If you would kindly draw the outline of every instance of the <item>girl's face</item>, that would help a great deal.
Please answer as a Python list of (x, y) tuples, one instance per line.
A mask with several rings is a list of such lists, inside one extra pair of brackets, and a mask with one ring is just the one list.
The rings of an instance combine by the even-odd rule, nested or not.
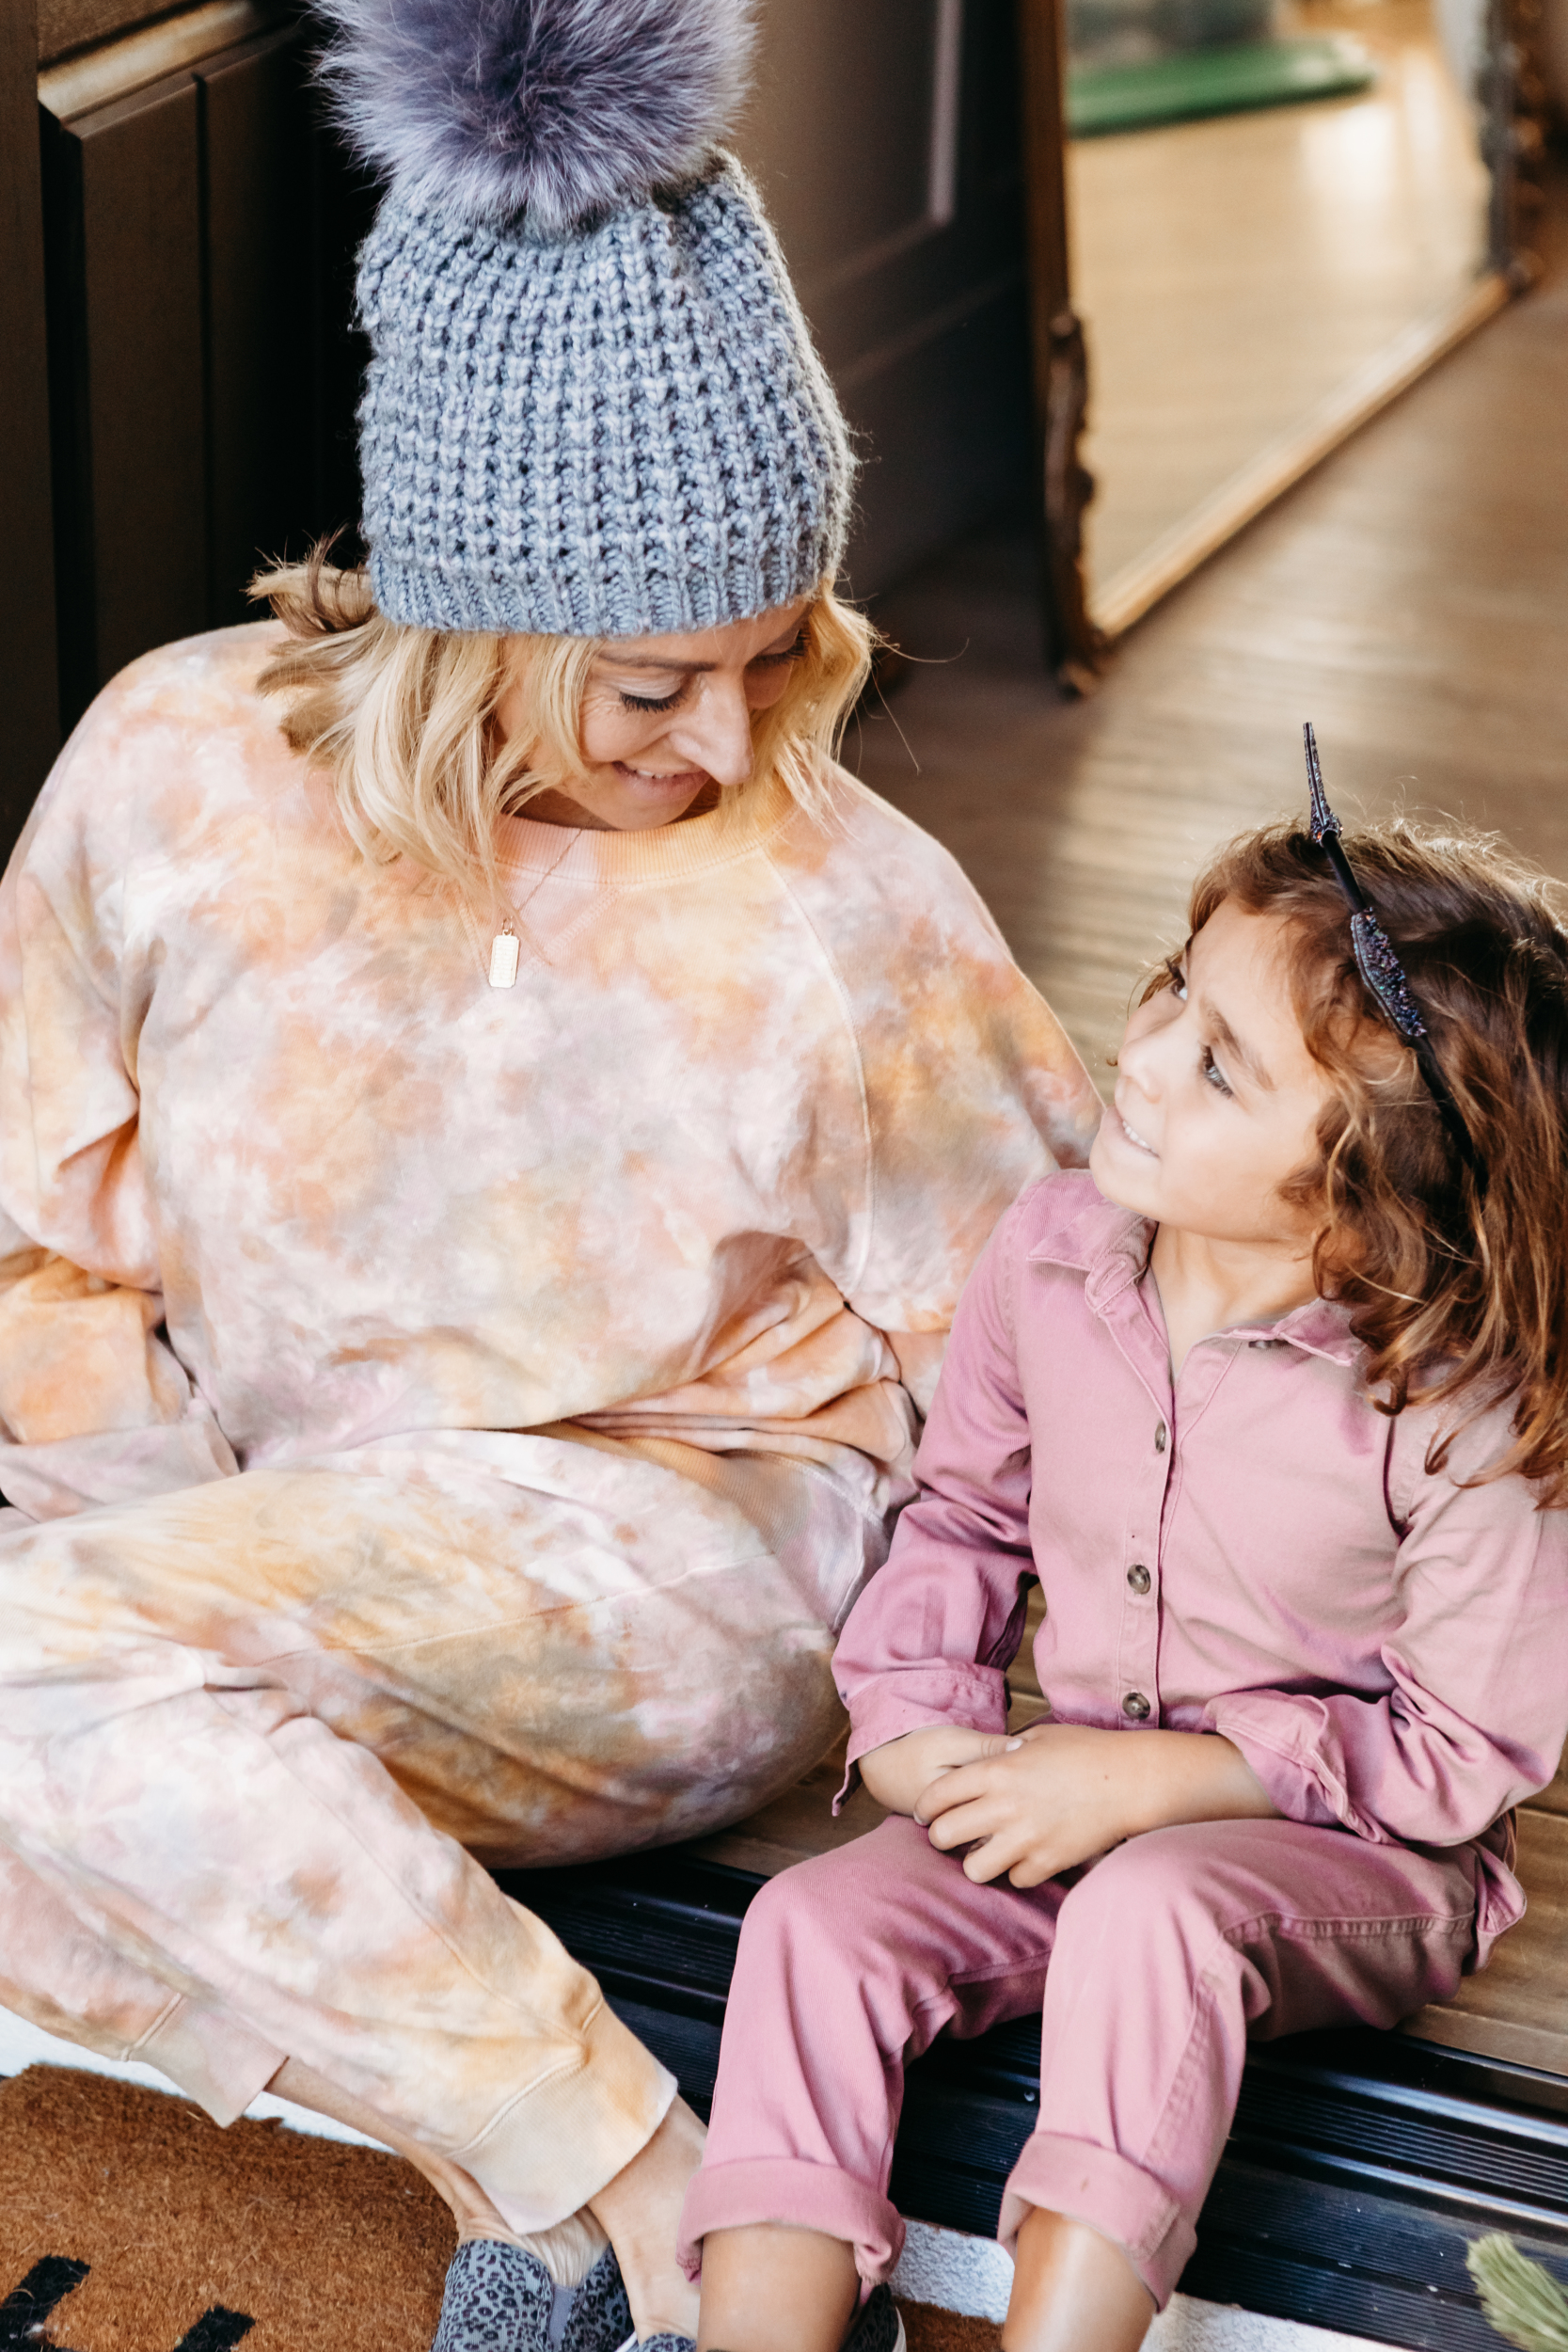
[[(567, 789), (540, 793), (526, 803), (525, 815), (549, 822), (595, 829), (642, 831), (673, 822), (699, 803), (715, 805), (720, 788), (739, 787), (750, 778), (752, 763), (752, 715), (775, 704), (784, 691), (812, 599), (804, 597), (757, 616), (700, 632), (615, 641), (597, 655), (590, 673), (580, 721), (581, 771)], [(514, 688), (497, 707), (501, 736), (511, 735), (520, 714), (519, 690)]]
[(1248, 914), (1227, 900), (1189, 944), (1178, 987), (1162, 991), (1132, 1013), (1121, 1049), (1114, 1097), (1091, 1151), (1090, 1168), (1105, 1197), (1157, 1222), (1217, 1242), (1308, 1248), (1317, 1226), (1310, 1212), (1281, 1200), (1280, 1185), (1317, 1156), (1316, 1125), (1329, 1094), (1329, 1078), (1308, 1055), (1291, 1005), (1282, 927), (1276, 917)]

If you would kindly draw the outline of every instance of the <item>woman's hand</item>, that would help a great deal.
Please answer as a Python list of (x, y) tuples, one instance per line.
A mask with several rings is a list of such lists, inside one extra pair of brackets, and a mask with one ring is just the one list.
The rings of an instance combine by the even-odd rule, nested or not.
[[(1033, 1887), (1150, 1828), (1212, 1820), (1275, 1817), (1275, 1809), (1237, 1748), (1219, 1735), (1166, 1731), (1122, 1732), (1065, 1724), (1041, 1724), (1013, 1739), (991, 1738), (985, 1757), (949, 1760), (909, 1808), (942, 1851), (971, 1848), (961, 1864), (967, 1877), (981, 1883), (1006, 1875), (1014, 1886)], [(889, 1758), (909, 1742), (942, 1736), (921, 1731), (875, 1754)], [(953, 1733), (947, 1737), (980, 1741), (984, 1735)]]
[(1001, 1756), (1011, 1743), (1006, 1733), (988, 1734), (958, 1726), (933, 1724), (913, 1731), (863, 1755), (858, 1760), (862, 1780), (875, 1801), (890, 1812), (914, 1816), (917, 1804), (941, 1776), (958, 1767)]

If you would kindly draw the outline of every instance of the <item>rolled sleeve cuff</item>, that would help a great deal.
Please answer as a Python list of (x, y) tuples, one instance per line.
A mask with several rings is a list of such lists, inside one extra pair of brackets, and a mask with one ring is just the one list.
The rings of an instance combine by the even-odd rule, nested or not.
[(898, 1671), (863, 1685), (845, 1700), (852, 1714), (845, 1781), (833, 1804), (835, 1815), (859, 1782), (859, 1757), (915, 1730), (939, 1725), (992, 1733), (1006, 1729), (1006, 1680), (1000, 1670), (957, 1664)]
[(1239, 1751), (1282, 1818), (1311, 1826), (1345, 1828), (1377, 1842), (1386, 1842), (1385, 1834), (1359, 1812), (1342, 1783), (1304, 1736), (1303, 1703), (1284, 1696), (1277, 1700), (1245, 1696), (1219, 1698), (1205, 1708), (1202, 1727), (1227, 1738)]

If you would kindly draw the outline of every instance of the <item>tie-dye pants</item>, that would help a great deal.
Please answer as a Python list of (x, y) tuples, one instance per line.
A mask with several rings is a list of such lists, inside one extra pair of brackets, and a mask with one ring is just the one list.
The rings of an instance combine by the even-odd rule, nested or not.
[(40, 1524), (0, 1513), (0, 2004), (80, 2044), (154, 2064), (221, 2122), (234, 2118), (290, 2058), (472, 2177), (515, 2231), (544, 2230), (580, 2207), (647, 2143), (674, 2086), (543, 1924), (499, 1892), (483, 1865), (578, 1859), (673, 1840), (739, 1818), (800, 1774), (830, 1745), (839, 1718), (828, 1667), (836, 1629), (884, 1546), (881, 1523), (829, 1472), (789, 1458), (461, 1432), (270, 1470)]

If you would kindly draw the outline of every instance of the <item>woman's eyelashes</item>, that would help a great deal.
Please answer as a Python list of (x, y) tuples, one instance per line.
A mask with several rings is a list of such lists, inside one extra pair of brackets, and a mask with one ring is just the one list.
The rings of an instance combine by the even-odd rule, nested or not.
[(752, 666), (756, 668), (770, 667), (802, 659), (806, 651), (806, 628), (804, 622), (790, 644), (779, 651), (767, 653), (757, 657)]
[[(667, 713), (679, 706), (689, 691), (689, 681), (676, 686), (669, 694), (658, 696), (639, 694), (624, 687), (616, 689), (623, 708), (641, 713)], [(769, 669), (802, 659), (806, 651), (806, 632), (803, 625), (795, 639), (784, 649), (757, 656), (749, 667), (755, 672)]]
[(636, 694), (624, 688), (618, 690), (620, 701), (625, 708), (641, 712), (658, 713), (667, 712), (676, 707), (683, 698), (687, 688), (683, 685), (663, 696), (647, 696)]

